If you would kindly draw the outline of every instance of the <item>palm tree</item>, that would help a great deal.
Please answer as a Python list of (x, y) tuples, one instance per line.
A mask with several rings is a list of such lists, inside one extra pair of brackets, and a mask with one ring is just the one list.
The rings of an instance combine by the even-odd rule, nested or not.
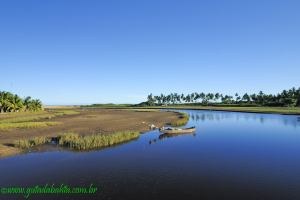
[(213, 100), (215, 95), (212, 93), (209, 93), (206, 95), (207, 101), (208, 104), (210, 100)]
[(250, 98), (248, 94), (246, 92), (242, 97), (242, 101), (246, 101), (248, 103), (250, 100)]
[(220, 97), (220, 93), (216, 93), (214, 97), (214, 101), (218, 101)]
[(202, 105), (205, 101), (205, 96), (206, 98), (205, 92), (204, 94), (203, 92), (199, 94), (199, 98), (202, 99), (201, 103), (202, 101)]
[(35, 99), (31, 101), (32, 105), (33, 105), (32, 110), (33, 111), (39, 111), (43, 110), (42, 102), (38, 99)]
[(9, 92), (8, 92), (2, 91), (4, 92), (0, 92), (0, 112), (6, 112), (10, 110), (11, 106), (11, 102), (10, 102), (12, 98), (13, 95)]
[(13, 95), (13, 97), (11, 99), (11, 111), (13, 112), (17, 112), (21, 111), (24, 107), (22, 99), (17, 95)]
[(23, 105), (24, 103), (25, 111), (27, 111), (31, 110), (32, 100), (31, 102), (31, 98), (32, 97), (28, 96), (24, 99)]

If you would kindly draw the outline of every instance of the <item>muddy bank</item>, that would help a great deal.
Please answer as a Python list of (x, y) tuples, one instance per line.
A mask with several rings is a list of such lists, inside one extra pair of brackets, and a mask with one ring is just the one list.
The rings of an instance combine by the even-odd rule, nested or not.
[(54, 126), (23, 129), (16, 129), (0, 130), (0, 157), (17, 154), (20, 150), (12, 147), (9, 145), (14, 143), (16, 140), (36, 137), (41, 136), (54, 137), (67, 132), (73, 132), (82, 135), (99, 134), (97, 133), (108, 134), (119, 131), (135, 131), (144, 132), (149, 130), (149, 125), (152, 124), (159, 127), (177, 120), (178, 118), (178, 114), (171, 112), (151, 111), (153, 112), (130, 110), (122, 110), (100, 109), (89, 109), (87, 110), (81, 110), (80, 114), (61, 116), (44, 120), (42, 121), (50, 121), (61, 122), (61, 124)]

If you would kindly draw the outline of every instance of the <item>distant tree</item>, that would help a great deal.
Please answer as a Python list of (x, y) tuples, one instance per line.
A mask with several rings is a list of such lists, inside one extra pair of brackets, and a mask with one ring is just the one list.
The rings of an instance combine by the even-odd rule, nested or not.
[(202, 104), (206, 102), (206, 97), (205, 93), (201, 92), (199, 95), (199, 97), (201, 100), (201, 102)]
[(155, 105), (155, 99), (153, 97), (152, 93), (148, 95), (147, 100), (148, 105), (151, 106)]
[(235, 93), (235, 102), (238, 103), (241, 99), (241, 98), (238, 93)]
[(208, 103), (212, 100), (213, 100), (215, 95), (213, 93), (209, 93), (206, 95), (207, 103)]
[[(240, 104), (245, 102), (258, 105), (265, 106), (300, 106), (300, 87), (297, 89), (294, 87), (288, 90), (284, 90), (280, 93), (276, 95), (270, 94), (266, 94), (261, 91), (257, 94), (251, 94), (245, 93), (242, 97), (237, 93), (233, 97), (229, 95), (217, 93), (216, 94), (210, 93), (205, 94), (204, 92), (199, 93), (195, 92), (186, 95), (184, 94), (171, 93), (168, 95), (161, 94), (160, 96), (152, 96), (152, 94), (148, 95), (148, 104), (152, 104), (157, 102), (159, 104), (176, 104), (184, 102), (186, 103), (201, 102), (201, 104), (206, 105), (213, 101), (215, 103), (221, 99), (221, 102), (225, 104), (231, 104), (233, 103)], [(3, 112), (15, 110), (15, 104), (13, 100), (13, 94), (0, 92), (0, 112)], [(26, 110), (30, 110), (30, 97), (24, 98), (23, 104)], [(23, 108), (18, 108), (17, 111)]]
[(214, 100), (214, 101), (218, 101), (220, 98), (220, 93), (215, 93)]
[(242, 98), (242, 101), (246, 101), (248, 104), (250, 101), (250, 96), (246, 93), (245, 93)]

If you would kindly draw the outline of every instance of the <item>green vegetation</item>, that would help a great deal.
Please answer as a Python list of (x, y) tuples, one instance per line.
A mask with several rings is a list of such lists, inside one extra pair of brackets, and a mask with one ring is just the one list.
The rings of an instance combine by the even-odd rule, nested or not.
[(44, 127), (57, 125), (62, 123), (58, 122), (21, 122), (19, 123), (0, 123), (0, 130), (3, 129), (20, 128), (29, 128)]
[(97, 135), (79, 136), (78, 134), (70, 133), (65, 134), (59, 137), (59, 144), (66, 147), (77, 150), (86, 150), (100, 148), (110, 146), (124, 142), (135, 139), (139, 137), (139, 132), (117, 132), (113, 134), (103, 135), (99, 134)]
[(168, 95), (161, 94), (160, 96), (153, 96), (152, 94), (148, 95), (147, 102), (144, 102), (136, 106), (145, 106), (166, 105), (170, 105), (193, 104), (205, 106), (211, 105), (212, 106), (237, 105), (246, 107), (251, 106), (257, 106), (290, 107), (300, 106), (300, 88), (296, 89), (297, 88), (293, 88), (289, 90), (284, 90), (280, 93), (275, 95), (271, 94), (265, 94), (261, 91), (257, 94), (250, 94), (250, 95), (246, 93), (241, 96), (237, 93), (233, 96), (228, 95), (224, 95), (220, 93), (208, 93), (206, 94), (202, 92), (200, 93), (195, 92), (187, 95), (182, 94), (172, 93)]
[(39, 145), (48, 143), (52, 140), (48, 139), (50, 138), (44, 137), (40, 136), (42, 137), (35, 137), (31, 139), (21, 139), (16, 141), (15, 146), (21, 148), (28, 148)]
[[(106, 135), (98, 134), (85, 136), (81, 136), (75, 133), (66, 133), (57, 137), (58, 145), (70, 148), (76, 150), (88, 150), (106, 147), (118, 144), (135, 139), (139, 137), (139, 132), (132, 132), (129, 131), (125, 132), (118, 132), (111, 134)], [(38, 145), (49, 143), (52, 140), (46, 137), (36, 137), (28, 140), (24, 139), (18, 140), (15, 142), (15, 146), (21, 148), (29, 148)]]
[(0, 113), (9, 112), (15, 112), (30, 111), (34, 112), (43, 110), (43, 107), (41, 101), (37, 99), (32, 99), (29, 96), (23, 99), (18, 96), (18, 95), (10, 93), (11, 92), (0, 91)]
[(187, 123), (189, 120), (189, 115), (185, 113), (181, 112), (179, 114), (179, 119), (175, 121), (170, 123), (169, 125), (174, 126), (182, 126), (186, 124), (187, 124)]

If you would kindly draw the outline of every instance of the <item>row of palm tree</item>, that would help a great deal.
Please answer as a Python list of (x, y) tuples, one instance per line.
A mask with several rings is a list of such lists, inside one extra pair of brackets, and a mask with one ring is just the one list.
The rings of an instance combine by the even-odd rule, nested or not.
[(9, 92), (4, 91), (0, 91), (0, 113), (9, 112), (13, 112), (30, 111), (34, 112), (38, 111), (43, 110), (43, 106), (41, 101), (38, 99), (33, 99), (29, 96), (25, 98), (21, 98), (17, 95)]
[(147, 101), (147, 105), (162, 105), (175, 104), (192, 103), (196, 103), (204, 105), (217, 104), (237, 104), (250, 105), (273, 106), (300, 106), (300, 86), (297, 90), (294, 86), (292, 89), (287, 90), (283, 90), (282, 92), (275, 95), (271, 94), (266, 94), (261, 91), (257, 94), (250, 94), (246, 93), (240, 96), (237, 92), (234, 96), (229, 95), (225, 95), (220, 93), (202, 93), (204, 92), (199, 93), (195, 92), (187, 95), (183, 94), (173, 93), (166, 95), (162, 94), (158, 96), (153, 96), (152, 94), (148, 95)]

